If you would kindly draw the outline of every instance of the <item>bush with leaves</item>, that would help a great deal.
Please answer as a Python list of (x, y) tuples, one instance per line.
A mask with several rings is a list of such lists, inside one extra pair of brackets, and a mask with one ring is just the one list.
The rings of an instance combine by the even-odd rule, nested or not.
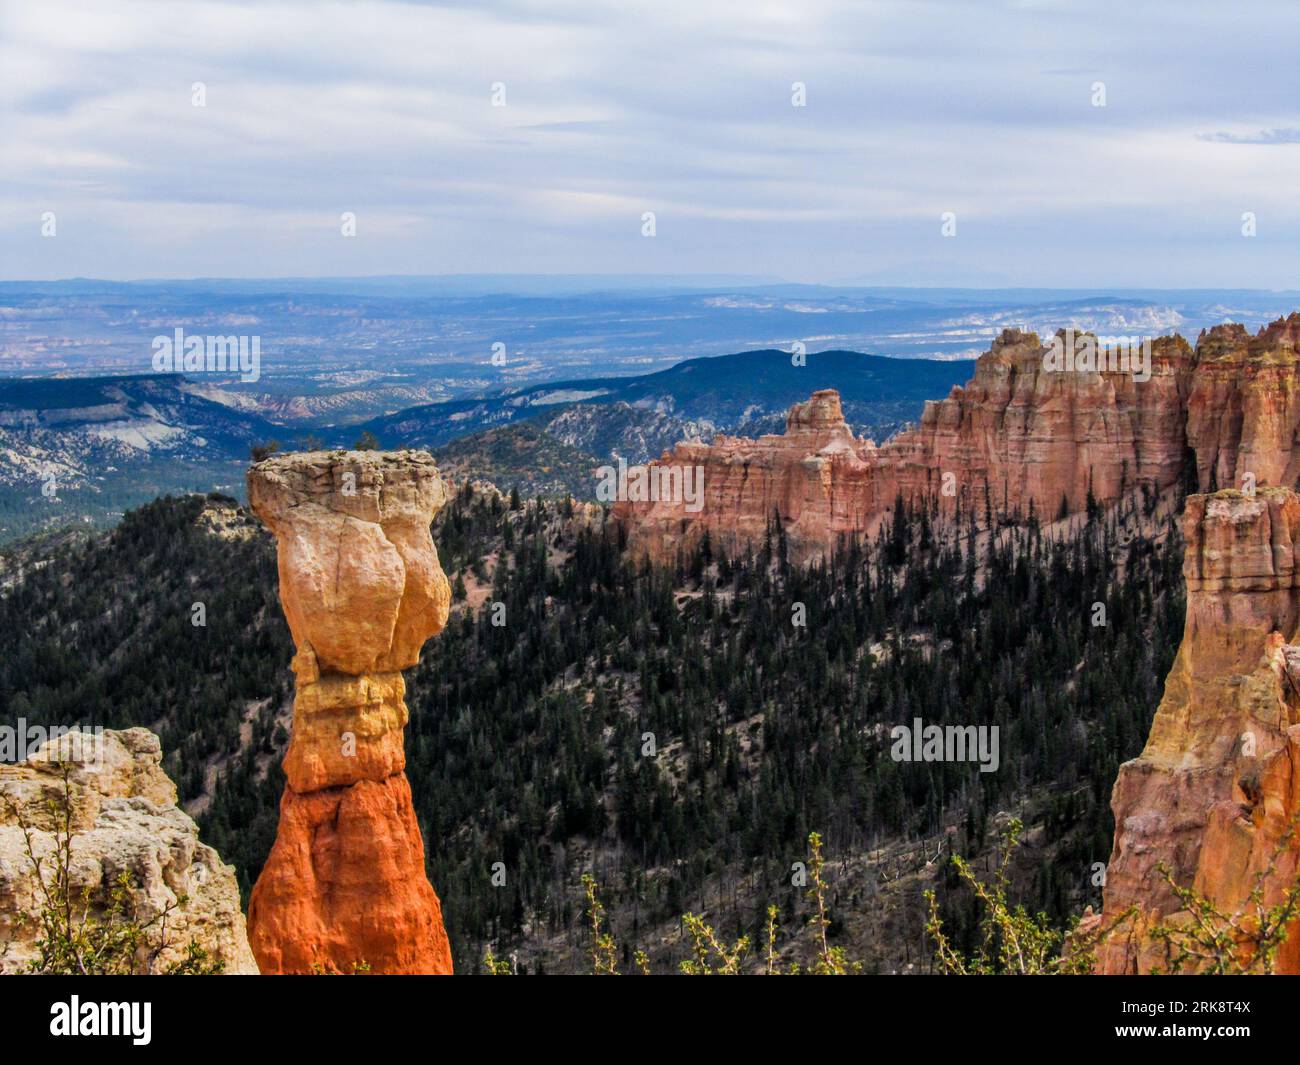
[[(1266, 885), (1276, 882), (1279, 865), (1291, 851), (1300, 821), (1296, 814), (1279, 840), (1267, 866), (1258, 872), (1244, 905), (1230, 914), (1192, 888), (1179, 885), (1165, 862), (1155, 866), (1183, 908), (1158, 920), (1138, 934), (1163, 947), (1165, 964), (1151, 968), (1149, 974), (1244, 975), (1275, 973), (1277, 955), (1300, 911), (1300, 877), (1292, 877), (1280, 900), (1269, 906), (1264, 901)], [(1031, 915), (1007, 899), (1008, 869), (1023, 827), (1018, 820), (1011, 820), (1005, 833), (1001, 860), (992, 884), (982, 884), (962, 857), (952, 856), (959, 874), (983, 906), (981, 946), (973, 956), (961, 957), (945, 934), (933, 890), (925, 892), (930, 911), (926, 929), (935, 944), (940, 970), (949, 975), (1004, 974), (1087, 974), (1096, 970), (1096, 948), (1137, 913), (1137, 906), (1127, 908), (1108, 923), (1098, 918), (1074, 922), (1069, 934), (1053, 930), (1044, 914)]]
[(1012, 904), (1008, 896), (1010, 866), (1024, 827), (1020, 821), (1012, 818), (1003, 834), (1002, 851), (996, 874), (989, 885), (980, 881), (965, 858), (954, 854), (951, 859), (962, 881), (971, 889), (982, 906), (980, 946), (972, 956), (962, 956), (945, 934), (934, 890), (924, 892), (929, 909), (926, 930), (935, 945), (940, 971), (948, 975), (1020, 975), (1085, 974), (1094, 971), (1096, 947), (1121, 923), (1128, 920), (1132, 911), (1125, 911), (1107, 926), (1098, 921), (1084, 928), (1076, 917), (1067, 933), (1053, 928), (1045, 912), (1030, 914), (1022, 904)]
[[(843, 948), (831, 946), (828, 941), (829, 919), (821, 835), (813, 831), (808, 840), (810, 851), (808, 897), (815, 911), (807, 924), (814, 933), (817, 959), (803, 971), (793, 962), (783, 972), (787, 975), (844, 975), (861, 971), (861, 964), (847, 959)], [(743, 975), (752, 944), (747, 934), (728, 944), (700, 914), (687, 913), (682, 916), (683, 927), (690, 940), (691, 957), (680, 962), (678, 968), (681, 975)], [(619, 975), (617, 966), (618, 950), (614, 936), (608, 931), (605, 909), (599, 898), (598, 883), (588, 872), (581, 877), (587, 900), (586, 914), (591, 938), (590, 961), (594, 975)], [(777, 906), (767, 907), (765, 967), (753, 971), (768, 975), (779, 975)], [(484, 960), (485, 969), (496, 976), (513, 973), (512, 965), (496, 959), (489, 948)], [(649, 956), (638, 948), (632, 955), (640, 974), (649, 975)]]
[(35, 956), (28, 964), (29, 973), (44, 975), (212, 975), (222, 972), (225, 966), (193, 938), (185, 945), (183, 958), (160, 967), (159, 958), (169, 945), (167, 922), (172, 913), (188, 901), (182, 894), (149, 920), (141, 922), (131, 914), (134, 884), (125, 870), (111, 883), (106, 902), (95, 913), (89, 884), (78, 892), (73, 889), (71, 876), (73, 835), (70, 769), (62, 765), (62, 800), (49, 806), (55, 828), (53, 854), (38, 857), (33, 828), (15, 802), (9, 796), (1, 796), (23, 833), (25, 855), (32, 868), (38, 894), (39, 910), (28, 918), (40, 927)]
[(1152, 973), (1214, 975), (1274, 975), (1278, 952), (1287, 939), (1291, 925), (1300, 909), (1300, 876), (1292, 876), (1280, 900), (1269, 907), (1264, 901), (1265, 886), (1276, 881), (1279, 864), (1292, 853), (1300, 818), (1300, 813), (1293, 816), (1277, 843), (1267, 866), (1257, 873), (1246, 901), (1235, 913), (1227, 913), (1197, 891), (1177, 884), (1169, 867), (1161, 861), (1156, 867), (1182, 905), (1183, 923), (1175, 923), (1166, 918), (1155, 923), (1147, 934), (1164, 949), (1164, 965), (1154, 969)]

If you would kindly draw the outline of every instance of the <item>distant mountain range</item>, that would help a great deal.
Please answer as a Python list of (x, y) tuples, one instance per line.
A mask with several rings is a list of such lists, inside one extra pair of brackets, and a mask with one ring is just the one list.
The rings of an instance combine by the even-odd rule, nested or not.
[(196, 394), (190, 381), (172, 374), (69, 379), (23, 379), (0, 381), (0, 537), (7, 538), (43, 527), (78, 522), (99, 524), (148, 499), (170, 492), (242, 489), (242, 477), (252, 443), (272, 436), (278, 429), (259, 414), (229, 407)]
[(89, 376), (152, 373), (152, 342), (180, 327), (189, 335), (257, 336), (263, 358), (256, 382), (205, 375), (205, 388), (229, 392), (276, 421), (302, 425), (359, 423), (421, 404), (474, 397), (561, 379), (638, 375), (671, 367), (684, 359), (758, 349), (862, 351), (895, 358), (971, 359), (1006, 326), (1038, 331), (1070, 326), (1106, 335), (1158, 335), (1177, 330), (1190, 339), (1201, 329), (1231, 319), (1255, 329), (1297, 306), (1298, 294), (1247, 290), (1166, 290), (922, 289), (791, 284), (762, 278), (725, 277), (484, 275), (455, 277), (300, 278), (114, 282), (87, 280), (0, 283), (0, 376)]
[(573, 406), (609, 406), (618, 409), (617, 421), (648, 431), (644, 448), (628, 447), (629, 438), (593, 435), (586, 441), (596, 453), (617, 451), (634, 460), (660, 452), (664, 440), (674, 441), (686, 435), (708, 435), (720, 431), (749, 433), (778, 430), (788, 408), (821, 387), (840, 390), (847, 421), (862, 433), (885, 436), (918, 415), (924, 400), (942, 398), (954, 384), (964, 383), (973, 374), (974, 362), (896, 359), (845, 351), (809, 353), (799, 366), (790, 353), (771, 349), (687, 360), (665, 370), (637, 377), (597, 377), (556, 381), (472, 399), (459, 399), (416, 407), (364, 423), (386, 446), (399, 444), (435, 447), (477, 429), (538, 417), (548, 426), (561, 425)]
[(858, 432), (882, 439), (918, 415), (925, 399), (940, 398), (972, 375), (973, 362), (893, 359), (844, 351), (809, 353), (799, 366), (788, 351), (762, 350), (689, 361), (640, 377), (590, 377), (505, 390), (475, 398), (420, 405), (352, 427), (276, 423), (236, 396), (178, 375), (0, 379), (0, 539), (74, 521), (100, 524), (114, 519), (126, 508), (168, 492), (221, 490), (239, 495), (251, 445), (275, 439), (284, 447), (351, 446), (364, 431), (372, 432), (384, 447), (430, 447), (454, 476), (486, 478), (527, 491), (592, 493), (592, 467), (618, 455), (634, 463), (656, 456), (682, 438), (711, 438), (717, 431), (753, 435), (781, 430), (786, 409), (820, 387), (840, 390), (847, 419)]
[[(456, 477), (480, 477), (527, 492), (591, 494), (593, 467), (618, 456), (639, 463), (686, 439), (781, 431), (786, 410), (821, 387), (839, 390), (846, 418), (856, 433), (882, 441), (973, 374), (972, 353), (985, 350), (1002, 327), (1017, 326), (1044, 333), (1066, 325), (1108, 335), (1152, 336), (1178, 329), (1191, 338), (1200, 326), (1235, 317), (1252, 329), (1290, 306), (1287, 294), (1228, 290), (1184, 292), (1132, 291), (1119, 296), (1083, 292), (869, 289), (773, 284), (697, 289), (659, 279), (616, 279), (603, 291), (576, 291), (593, 280), (579, 278), (527, 285), (518, 278), (468, 280), (380, 278), (266, 281), (0, 283), (0, 541), (50, 526), (114, 521), (123, 510), (169, 492), (217, 490), (240, 496), (250, 445), (274, 439), (283, 447), (347, 447), (369, 432), (383, 447), (428, 447)], [(213, 374), (150, 374), (150, 338), (182, 325), (189, 334), (260, 335), (263, 375), (253, 383)], [(802, 361), (770, 345), (778, 335), (809, 351)], [(749, 350), (725, 353), (737, 337), (763, 338)], [(847, 337), (874, 352), (849, 350)]]

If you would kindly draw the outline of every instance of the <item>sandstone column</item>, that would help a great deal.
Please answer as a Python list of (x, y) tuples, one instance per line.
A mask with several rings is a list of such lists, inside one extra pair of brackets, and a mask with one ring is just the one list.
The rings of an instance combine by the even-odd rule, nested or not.
[[(1137, 911), (1099, 951), (1099, 970), (1105, 973), (1144, 973), (1164, 964), (1163, 950), (1147, 933), (1156, 920), (1178, 928), (1192, 920), (1156, 866), (1163, 861), (1179, 886), (1190, 886), (1228, 915), (1243, 909), (1259, 874), (1268, 870), (1300, 805), (1300, 645), (1300, 500), (1294, 491), (1269, 487), (1249, 496), (1233, 490), (1188, 497), (1184, 518), (1187, 609), (1184, 635), (1143, 753), (1121, 767), (1111, 800), (1117, 829), (1104, 892), (1104, 920), (1108, 925), (1132, 906)], [(1298, 846), (1292, 839), (1264, 882), (1264, 905), (1278, 903), (1296, 875)], [(1300, 973), (1300, 927), (1294, 926), (1277, 959), (1277, 972)]]
[(425, 452), (334, 451), (277, 455), (251, 466), (247, 477), (250, 506), (277, 537), (280, 598), (297, 650), (292, 665), (296, 679), (292, 738), (283, 763), (287, 778), (276, 842), (250, 898), (248, 918), (249, 941), (263, 973), (350, 972), (363, 963), (374, 973), (451, 973), (452, 963), (438, 898), (426, 877), (423, 846), (405, 773), (403, 730), (408, 717), (401, 671), (415, 665), (424, 641), (442, 630), (448, 617), (450, 590), (430, 534), (430, 523), (448, 497), (432, 458)]

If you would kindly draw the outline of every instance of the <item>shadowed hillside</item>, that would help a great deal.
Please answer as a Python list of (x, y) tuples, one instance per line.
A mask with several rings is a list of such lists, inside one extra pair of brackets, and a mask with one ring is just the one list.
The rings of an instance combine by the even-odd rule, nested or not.
[[(644, 947), (661, 970), (686, 956), (679, 914), (694, 908), (729, 935), (759, 931), (767, 904), (778, 903), (788, 928), (806, 904), (787, 876), (814, 829), (827, 840), (834, 940), (873, 969), (924, 968), (922, 889), (938, 886), (950, 934), (964, 944), (974, 935), (976, 904), (933, 860), (948, 851), (985, 856), (1008, 813), (1029, 824), (1014, 890), (1059, 924), (1096, 899), (1089, 872), (1110, 851), (1109, 790), (1119, 763), (1140, 748), (1182, 624), (1178, 537), (1133, 537), (1143, 518), (1129, 509), (1083, 522), (1066, 542), (1053, 544), (1030, 525), (991, 547), (986, 537), (948, 536), (925, 514), (902, 510), (880, 539), (807, 571), (788, 567), (778, 534), (753, 562), (723, 559), (706, 544), (676, 574), (630, 567), (603, 532), (598, 508), (509, 500), (493, 492), (462, 489), (435, 522), (434, 535), (455, 596), (451, 621), (408, 675), (408, 776), (460, 972), (474, 970), (488, 941), (533, 972), (583, 969), (581, 872), (595, 872), (620, 943)], [(291, 650), (276, 597), (270, 536), (228, 500), (192, 497), (151, 503), (109, 533), (31, 544), (4, 557), (0, 623), (14, 637), (0, 672), (4, 717), (40, 722), (149, 726), (159, 731), (183, 800), (248, 891), (274, 838)], [(973, 763), (899, 763), (889, 757), (889, 728), (917, 717), (999, 726), (1003, 771), (983, 774)], [(1088, 603), (1106, 602), (1110, 624), (1094, 627)], [(791, 625), (793, 603), (806, 604), (806, 626)], [(505, 863), (506, 885), (492, 884), (493, 863)], [(491, 603), (503, 604), (505, 625), (492, 625)], [(193, 625), (196, 602), (205, 604), (206, 626)]]

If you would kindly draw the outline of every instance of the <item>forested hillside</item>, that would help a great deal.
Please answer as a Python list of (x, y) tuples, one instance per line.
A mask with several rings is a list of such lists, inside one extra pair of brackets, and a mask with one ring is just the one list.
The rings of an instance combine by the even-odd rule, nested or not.
[[(668, 968), (686, 955), (676, 918), (699, 910), (730, 936), (759, 929), (769, 902), (796, 924), (804, 902), (789, 877), (812, 829), (824, 836), (832, 886), (831, 935), (869, 968), (925, 967), (920, 887), (937, 883), (955, 936), (970, 936), (973, 901), (940, 875), (940, 854), (987, 854), (1000, 817), (1014, 812), (1031, 826), (1015, 883), (1020, 898), (1061, 922), (1098, 898), (1090, 867), (1110, 855), (1109, 791), (1120, 762), (1140, 750), (1182, 627), (1181, 541), (1150, 506), (1082, 518), (1063, 540), (1051, 540), (1035, 524), (994, 537), (940, 527), (900, 503), (878, 543), (846, 545), (830, 563), (793, 570), (775, 532), (757, 560), (718, 558), (707, 542), (675, 572), (654, 571), (625, 556), (606, 533), (598, 508), (513, 499), (464, 487), (435, 523), (434, 536), (457, 598), (451, 621), (408, 676), (408, 774), (459, 969), (473, 970), (489, 942), (529, 972), (581, 969), (582, 872), (595, 872), (620, 943), (647, 948), (654, 968)], [(8, 641), (0, 675), (3, 717), (62, 724), (149, 725), (161, 734), (169, 768), (212, 844), (237, 867), (246, 893), (274, 839), (291, 649), (278, 604), (273, 543), (254, 521), (223, 497), (163, 499), (132, 513), (110, 534), (25, 545), (4, 558), (0, 621)], [(889, 728), (913, 721), (999, 726), (1000, 768), (983, 774), (975, 763), (893, 761)]]

